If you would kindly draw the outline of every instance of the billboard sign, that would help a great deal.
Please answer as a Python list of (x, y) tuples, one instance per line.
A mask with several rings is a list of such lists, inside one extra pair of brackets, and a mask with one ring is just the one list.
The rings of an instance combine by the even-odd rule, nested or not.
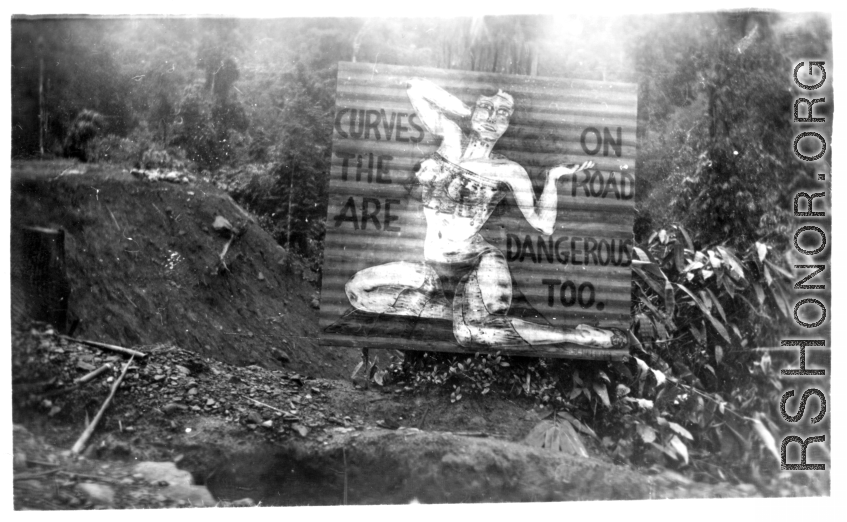
[(322, 286), (321, 323), (323, 345), (458, 352), (499, 352), (513, 354), (614, 360), (628, 353), (635, 178), (637, 87), (632, 84), (508, 75), (357, 63), (339, 63)]

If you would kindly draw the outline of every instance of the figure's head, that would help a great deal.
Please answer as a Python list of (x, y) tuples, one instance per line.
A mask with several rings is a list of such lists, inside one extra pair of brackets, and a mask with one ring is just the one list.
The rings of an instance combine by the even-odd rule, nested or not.
[(471, 118), (472, 131), (485, 141), (497, 141), (505, 132), (509, 125), (509, 120), (514, 110), (514, 101), (511, 95), (500, 90), (494, 96), (480, 96), (477, 100)]

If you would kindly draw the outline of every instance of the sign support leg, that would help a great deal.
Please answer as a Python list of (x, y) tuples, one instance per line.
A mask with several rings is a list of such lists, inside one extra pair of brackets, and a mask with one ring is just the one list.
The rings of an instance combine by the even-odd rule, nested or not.
[(370, 372), (369, 353), (369, 348), (362, 348), (362, 355), (363, 365), (365, 369), (365, 384), (364, 386), (366, 390), (369, 389)]

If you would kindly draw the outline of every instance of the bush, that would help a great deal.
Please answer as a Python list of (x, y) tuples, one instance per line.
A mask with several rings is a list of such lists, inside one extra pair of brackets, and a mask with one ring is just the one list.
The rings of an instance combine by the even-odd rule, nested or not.
[(185, 159), (185, 152), (178, 148), (163, 148), (161, 145), (155, 144), (143, 152), (140, 163), (141, 168), (149, 169), (186, 170), (194, 166), (192, 163)]
[(84, 162), (95, 160), (95, 155), (93, 147), (93, 141), (102, 128), (103, 124), (103, 117), (99, 113), (84, 108), (76, 117), (69, 128), (63, 144), (63, 156), (79, 159)]
[(102, 161), (121, 164), (125, 163), (132, 164), (138, 161), (142, 151), (142, 145), (128, 138), (125, 138), (112, 134), (107, 135), (95, 138), (92, 142), (92, 147), (97, 161)]
[[(778, 431), (780, 385), (777, 375), (779, 366), (767, 351), (755, 351), (756, 346), (774, 346), (782, 333), (777, 324), (787, 324), (792, 312), (789, 306), (792, 275), (781, 267), (773, 249), (757, 241), (741, 252), (720, 244), (697, 250), (687, 230), (676, 224), (670, 232), (660, 229), (634, 249), (632, 296), (631, 357), (625, 362), (532, 359), (491, 354), (464, 355), (408, 352), (404, 362), (375, 372), (376, 377), (386, 382), (405, 381), (415, 386), (436, 385), (449, 392), (454, 403), (467, 395), (492, 393), (527, 397), (543, 407), (566, 412), (598, 433), (598, 439), (614, 458), (643, 465), (665, 462), (701, 473), (704, 480), (751, 479), (767, 469), (778, 470), (779, 455), (772, 434)], [(763, 466), (764, 459), (770, 459), (774, 465)]]

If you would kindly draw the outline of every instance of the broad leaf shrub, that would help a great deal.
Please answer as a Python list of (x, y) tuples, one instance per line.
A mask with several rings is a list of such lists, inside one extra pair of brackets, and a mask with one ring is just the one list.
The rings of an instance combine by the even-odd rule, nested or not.
[(381, 382), (394, 382), (416, 387), (434, 385), (449, 392), (451, 401), (459, 401), (469, 395), (494, 393), (514, 397), (525, 397), (544, 409), (568, 413), (597, 434), (598, 442), (614, 460), (643, 466), (666, 465), (683, 469), (701, 481), (750, 481), (765, 484), (779, 468), (776, 438), (779, 400), (782, 388), (778, 379), (779, 355), (763, 348), (776, 346), (793, 314), (789, 306), (793, 277), (775, 251), (759, 241), (742, 250), (719, 244), (697, 247), (686, 229), (676, 224), (669, 230), (659, 230), (634, 249), (632, 295), (631, 356), (623, 362), (586, 361), (508, 357), (498, 354), (455, 354), (407, 352), (403, 363), (395, 363), (375, 373)]

